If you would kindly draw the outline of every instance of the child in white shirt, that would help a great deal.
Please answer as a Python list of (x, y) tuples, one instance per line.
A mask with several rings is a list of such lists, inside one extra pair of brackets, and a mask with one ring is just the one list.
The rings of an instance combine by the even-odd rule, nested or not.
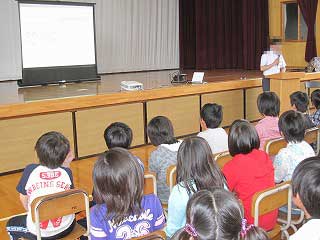
[(289, 240), (302, 240), (306, 239), (311, 240), (319, 240), (320, 238), (320, 189), (319, 185), (320, 181), (320, 157), (310, 157), (299, 163), (294, 172), (292, 178), (293, 198), (294, 204), (304, 211), (307, 221), (297, 232), (290, 236)]
[(214, 103), (208, 103), (203, 106), (200, 114), (201, 116), (200, 123), (203, 131), (198, 134), (198, 136), (204, 138), (208, 143), (210, 147), (213, 154), (219, 153), (221, 152), (228, 151), (228, 136), (226, 132), (223, 128), (219, 127), (223, 119), (223, 115), (222, 106)]

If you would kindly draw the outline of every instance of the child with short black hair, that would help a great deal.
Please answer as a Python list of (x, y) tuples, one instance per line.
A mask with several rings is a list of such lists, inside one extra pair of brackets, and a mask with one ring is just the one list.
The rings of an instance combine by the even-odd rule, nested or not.
[[(104, 136), (105, 142), (109, 150), (110, 149), (116, 147), (121, 147), (127, 149), (131, 146), (132, 141), (133, 137), (132, 129), (126, 124), (121, 122), (115, 122), (113, 123), (112, 123), (106, 128), (104, 132)], [(135, 157), (136, 159), (141, 166), (144, 171), (144, 165), (140, 159), (136, 156)]]
[(165, 219), (160, 201), (155, 194), (143, 195), (144, 181), (144, 176), (141, 168), (131, 153), (125, 149), (116, 147), (109, 150), (102, 154), (94, 165), (93, 173), (94, 193), (97, 204), (91, 208), (90, 216), (91, 222), (90, 235), (92, 240), (99, 239), (130, 239), (136, 237), (140, 237), (149, 233), (163, 228), (165, 224)]
[(304, 114), (306, 123), (306, 127), (307, 129), (311, 128), (315, 126), (310, 119), (310, 117), (308, 113), (309, 100), (307, 94), (298, 90), (290, 95), (290, 102), (293, 109), (300, 112)]
[[(255, 193), (268, 188), (275, 186), (274, 179), (274, 169), (271, 160), (266, 152), (259, 150), (259, 137), (254, 127), (247, 120), (237, 120), (232, 123), (229, 133), (228, 141), (230, 154), (234, 158), (225, 165), (222, 170), (227, 180), (229, 190), (235, 192), (242, 202), (244, 207), (245, 217), (248, 221), (249, 224), (253, 224), (254, 220), (251, 214), (252, 200)], [(277, 210), (259, 217), (259, 225), (267, 231), (273, 229), (277, 218)]]
[(149, 170), (156, 173), (157, 177), (157, 195), (164, 204), (168, 201), (170, 191), (168, 186), (166, 182), (166, 173), (168, 166), (177, 164), (177, 153), (180, 145), (182, 141), (179, 141), (175, 138), (173, 126), (171, 122), (167, 117), (163, 116), (157, 116), (152, 119), (147, 126), (147, 130), (148, 136), (152, 144), (157, 147), (150, 155), (149, 162)]
[(207, 239), (214, 240), (226, 239), (239, 240), (241, 239), (246, 240), (267, 240), (269, 239), (266, 233), (260, 228), (253, 225), (247, 225), (247, 221), (244, 218), (243, 209), (239, 202), (232, 193), (222, 189), (216, 189), (212, 191), (202, 190), (197, 192), (191, 197), (187, 205), (187, 213), (186, 211), (187, 220), (184, 228), (181, 229), (170, 239), (175, 240), (187, 240), (194, 239), (203, 240)]
[(260, 141), (260, 150), (264, 150), (265, 144), (267, 140), (281, 137), (278, 127), (278, 122), (279, 118), (278, 118), (280, 110), (280, 101), (277, 95), (273, 92), (264, 92), (259, 95), (257, 99), (257, 103), (258, 109), (261, 114), (263, 117), (257, 124), (255, 127), (257, 131)]
[(307, 221), (297, 232), (290, 236), (289, 240), (300, 240), (305, 239), (312, 240), (316, 240), (320, 239), (320, 228), (319, 230), (320, 222), (320, 157), (312, 157), (304, 160), (298, 164), (293, 173), (292, 178), (293, 201), (300, 209), (304, 211)]
[(315, 155), (314, 151), (308, 143), (304, 141), (305, 129), (306, 129), (304, 116), (299, 112), (291, 110), (285, 112), (280, 116), (279, 123), (279, 128), (281, 133), (284, 137), (288, 144), (287, 144), (286, 148), (281, 149), (277, 155), (275, 156), (273, 164), (275, 169), (275, 182), (278, 183), (283, 181), (287, 181), (291, 180), (292, 174), (295, 168), (300, 162), (306, 158), (311, 157)]
[(177, 168), (176, 172), (177, 174), (176, 181), (177, 183), (173, 188), (170, 195), (168, 203), (168, 218), (166, 230), (166, 234), (170, 237), (179, 229), (185, 225), (186, 217), (186, 208), (189, 198), (198, 191), (203, 189), (212, 190), (216, 188), (223, 188), (227, 185), (225, 179), (220, 169), (214, 160), (208, 143), (203, 139), (199, 137), (189, 137), (182, 142), (178, 150), (177, 163)]
[(215, 103), (208, 103), (203, 106), (200, 113), (201, 118), (200, 123), (203, 131), (199, 133), (198, 136), (204, 138), (208, 143), (210, 147), (213, 154), (223, 152), (228, 150), (228, 136), (226, 132), (223, 128), (219, 127), (222, 121), (223, 117), (223, 113), (222, 106)]
[(127, 149), (129, 148), (132, 142), (133, 136), (132, 130), (131, 129), (127, 124), (120, 122), (116, 122), (112, 123), (105, 129), (104, 134), (105, 143), (109, 149), (116, 147), (121, 147)]
[(314, 125), (316, 126), (320, 125), (320, 89), (317, 89), (313, 91), (311, 95), (311, 101), (313, 105), (316, 109), (316, 112), (311, 115), (310, 118)]
[[(17, 186), (17, 190), (20, 195), (20, 199), (24, 207), (28, 211), (26, 215), (18, 216), (10, 219), (7, 224), (7, 230), (11, 239), (18, 239), (22, 238), (31, 239), (36, 239), (36, 227), (32, 220), (30, 206), (32, 201), (38, 197), (63, 191), (73, 188), (73, 179), (71, 170), (62, 166), (66, 161), (70, 162), (73, 156), (68, 139), (58, 132), (48, 132), (40, 137), (37, 141), (35, 148), (36, 153), (39, 160), (39, 164), (33, 164), (27, 165)], [(57, 239), (66, 236), (72, 231), (75, 224), (74, 215), (69, 215), (45, 221), (41, 223), (41, 236), (45, 239)]]

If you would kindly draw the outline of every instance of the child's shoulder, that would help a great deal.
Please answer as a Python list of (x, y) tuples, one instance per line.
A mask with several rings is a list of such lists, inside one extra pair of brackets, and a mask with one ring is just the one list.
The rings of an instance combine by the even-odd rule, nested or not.
[(142, 208), (154, 207), (161, 206), (161, 203), (158, 197), (154, 194), (146, 194), (148, 195), (143, 195), (141, 204), (142, 206)]
[(26, 166), (24, 170), (24, 174), (28, 174), (29, 172), (29, 174), (34, 171), (37, 167), (38, 167), (42, 165), (38, 164), (33, 163), (35, 164), (30, 164)]
[(143, 194), (142, 201), (148, 202), (146, 201), (159, 201), (158, 197), (154, 194), (145, 194), (144, 196)]
[(62, 166), (61, 165), (58, 169), (60, 168), (67, 172), (69, 174), (67, 175), (72, 175), (72, 171), (71, 168)]

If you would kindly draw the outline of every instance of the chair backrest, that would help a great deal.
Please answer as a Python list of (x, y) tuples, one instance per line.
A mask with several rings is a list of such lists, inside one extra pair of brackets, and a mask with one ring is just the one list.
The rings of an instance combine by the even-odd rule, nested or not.
[(312, 127), (314, 128), (307, 129), (305, 135), (304, 140), (310, 144), (316, 142), (318, 139), (319, 132), (319, 128), (317, 127)]
[(318, 81), (307, 81), (303, 84), (305, 84), (306, 91), (307, 90), (311, 88), (320, 88), (320, 82)]
[[(87, 218), (87, 227), (91, 226), (90, 225), (89, 206), (89, 198), (86, 192), (82, 190), (78, 189), (72, 189), (60, 192), (43, 196), (38, 197), (33, 200), (31, 204), (31, 213), (32, 219), (36, 226), (37, 230), (38, 239), (40, 239), (40, 228), (39, 226), (40, 222), (60, 217), (68, 215), (77, 213), (85, 210)], [(89, 228), (86, 233), (89, 234)]]
[[(271, 156), (277, 155), (280, 150), (281, 149), (286, 147), (287, 145), (287, 143), (283, 137), (279, 138), (273, 139), (267, 141), (265, 145), (265, 151)], [(306, 130), (304, 139), (307, 143), (311, 144), (312, 143), (317, 142), (317, 154), (319, 151), (319, 140), (320, 136), (319, 133), (319, 129), (318, 127), (314, 127)]]
[(312, 143), (316, 143), (316, 155), (320, 154), (319, 153), (320, 147), (319, 149), (320, 143), (320, 132), (319, 127), (312, 127), (314, 128), (307, 129), (306, 132), (304, 140), (310, 144)]
[(280, 150), (281, 149), (286, 147), (287, 145), (287, 144), (286, 140), (282, 137), (279, 138), (267, 140), (266, 144), (265, 145), (265, 152), (269, 154), (269, 156), (273, 156), (277, 155), (277, 154)]
[(223, 169), (224, 165), (230, 161), (231, 161), (233, 157), (232, 157), (228, 151), (220, 153), (219, 153), (215, 155), (214, 154), (214, 159), (219, 167), (221, 168), (219, 169)]
[(145, 172), (144, 177), (144, 190), (143, 188), (144, 194), (153, 194), (157, 195), (157, 190), (156, 179), (156, 175), (154, 173), (150, 172)]
[(176, 175), (177, 177), (176, 169), (176, 165), (171, 165), (167, 168), (166, 177), (166, 182), (169, 187), (170, 191), (171, 194), (172, 189), (176, 183)]
[(252, 199), (252, 205), (251, 214), (254, 219), (254, 225), (259, 227), (259, 216), (260, 216), (273, 211), (285, 205), (288, 205), (288, 210), (287, 219), (289, 226), (291, 222), (291, 214), (292, 202), (291, 204), (292, 193), (291, 182), (289, 181), (264, 190), (259, 192), (255, 193)]
[(157, 240), (155, 239), (160, 240), (164, 240), (168, 238), (166, 238), (166, 234), (165, 232), (161, 230), (158, 230), (156, 231), (143, 236), (135, 238), (131, 238), (134, 240)]

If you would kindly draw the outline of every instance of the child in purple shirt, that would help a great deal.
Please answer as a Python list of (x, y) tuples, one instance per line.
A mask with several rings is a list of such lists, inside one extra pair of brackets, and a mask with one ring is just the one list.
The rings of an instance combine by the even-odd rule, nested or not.
[(91, 208), (90, 221), (91, 219), (90, 235), (92, 240), (99, 239), (109, 240), (112, 239), (129, 239), (142, 236), (152, 232), (163, 228), (165, 224), (165, 219), (160, 201), (154, 194), (147, 195), (143, 195), (144, 180), (143, 175), (143, 171), (133, 155), (128, 151), (122, 148), (114, 148), (102, 154), (95, 164), (93, 172), (94, 190), (95, 199), (97, 204)]
[(260, 150), (264, 150), (266, 141), (270, 139), (278, 138), (281, 137), (278, 126), (280, 107), (280, 101), (277, 95), (273, 92), (263, 92), (258, 96), (257, 103), (258, 109), (261, 114), (262, 114), (263, 118), (259, 121), (255, 127), (257, 131), (260, 141)]

